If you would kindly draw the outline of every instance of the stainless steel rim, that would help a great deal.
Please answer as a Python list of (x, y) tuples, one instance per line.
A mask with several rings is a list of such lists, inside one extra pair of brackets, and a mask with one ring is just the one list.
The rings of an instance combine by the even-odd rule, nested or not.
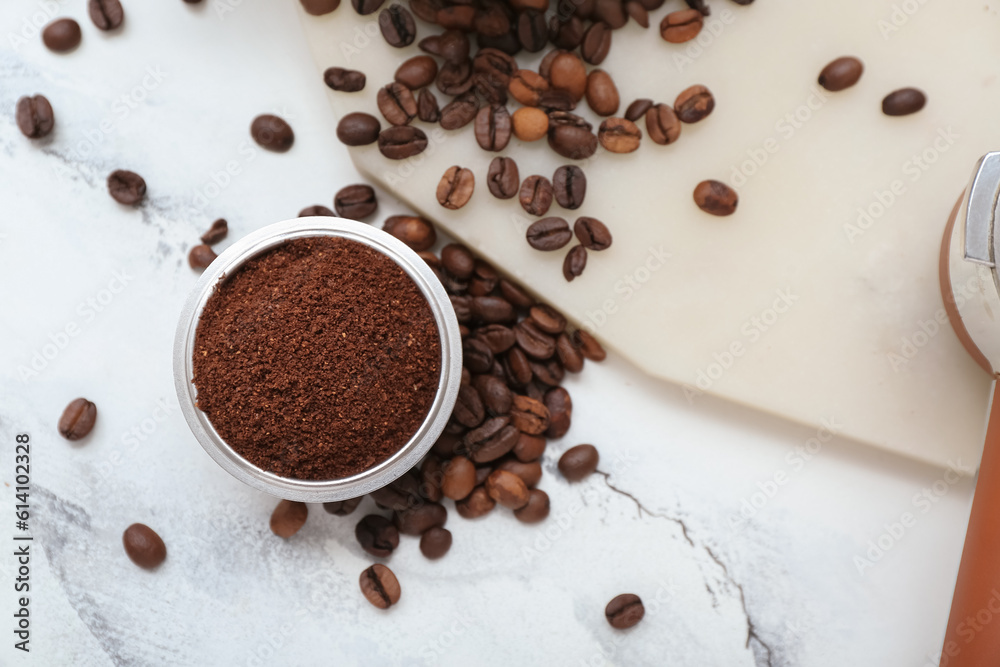
[[(239, 240), (226, 250), (207, 268), (184, 304), (176, 331), (173, 354), (175, 386), (182, 413), (199, 443), (220, 466), (236, 478), (252, 487), (280, 498), (308, 502), (327, 502), (358, 497), (389, 484), (417, 464), (439, 437), (450, 417), (461, 381), (462, 349), (458, 322), (449, 298), (437, 277), (415, 252), (393, 236), (363, 223), (334, 217), (305, 217), (269, 225)], [(440, 377), (436, 397), (426, 418), (418, 430), (402, 448), (386, 461), (357, 475), (337, 480), (314, 481), (285, 478), (263, 470), (238, 455), (219, 435), (207, 417), (195, 406), (196, 390), (192, 380), (194, 337), (202, 310), (217, 283), (254, 256), (292, 239), (313, 236), (337, 236), (367, 245), (390, 257), (407, 273), (427, 299), (438, 327), (442, 357)]]

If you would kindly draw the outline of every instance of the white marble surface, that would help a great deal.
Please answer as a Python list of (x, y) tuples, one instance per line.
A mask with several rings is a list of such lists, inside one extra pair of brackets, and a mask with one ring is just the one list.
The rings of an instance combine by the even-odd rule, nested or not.
[[(32, 435), (32, 653), (21, 655), (4, 629), (0, 663), (48, 665), (435, 665), (439, 664), (931, 666), (942, 639), (971, 498), (971, 480), (946, 484), (944, 472), (835, 438), (802, 455), (817, 433), (704, 396), (691, 405), (678, 388), (651, 380), (614, 356), (567, 382), (576, 407), (570, 434), (549, 446), (542, 486), (552, 497), (553, 513), (541, 527), (524, 526), (502, 511), (474, 523), (449, 513), (456, 544), (446, 558), (430, 563), (409, 538), (389, 560), (405, 591), (399, 606), (382, 613), (361, 599), (356, 577), (371, 561), (352, 538), (355, 519), (332, 517), (315, 506), (304, 529), (287, 542), (272, 536), (266, 522), (275, 501), (238, 484), (212, 463), (186, 430), (173, 397), (170, 356), (175, 317), (196, 276), (186, 265), (186, 250), (214, 217), (228, 217), (232, 239), (330, 197), (357, 176), (334, 136), (334, 123), (290, 1), (129, 2), (127, 24), (121, 34), (101, 35), (86, 18), (83, 2), (8, 0), (0, 5), (0, 202), (0, 444), (2, 540), (13, 545), (13, 438), (22, 431)], [(85, 41), (72, 55), (51, 54), (34, 35), (20, 45), (16, 36), (48, 7), (81, 20)], [(121, 531), (135, 520), (154, 526), (168, 544), (168, 561), (154, 574), (134, 568), (120, 548)], [(37, 91), (49, 96), (57, 113), (57, 130), (49, 140), (28, 142), (12, 121), (16, 97)], [(278, 156), (253, 149), (247, 129), (253, 115), (276, 110), (293, 123), (298, 139), (292, 152)], [(610, 475), (571, 486), (553, 472), (557, 453), (578, 442), (594, 442)], [(98, 403), (101, 417), (93, 435), (75, 446), (61, 439), (53, 426), (66, 402), (80, 394)], [(119, 166), (144, 174), (151, 194), (140, 209), (125, 209), (108, 198), (103, 179)], [(631, 632), (613, 631), (602, 617), (606, 601), (628, 590), (647, 600), (647, 618)], [(856, 562), (905, 511), (916, 520), (878, 561), (860, 572)], [(0, 615), (14, 613), (12, 548), (0, 547)], [(22, 377), (36, 353), (51, 356), (34, 376)], [(117, 274), (128, 280), (123, 290), (104, 292)], [(751, 501), (758, 501), (750, 519), (733, 521)], [(383, 213), (400, 210), (384, 196)], [(60, 340), (69, 324), (77, 335)], [(223, 179), (228, 164), (240, 173)]]

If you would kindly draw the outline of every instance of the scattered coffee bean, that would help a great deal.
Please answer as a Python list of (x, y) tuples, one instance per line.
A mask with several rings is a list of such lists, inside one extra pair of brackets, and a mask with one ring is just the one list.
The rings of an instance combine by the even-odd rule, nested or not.
[(460, 30), (466, 32), (470, 32), (473, 28), (476, 15), (476, 9), (470, 5), (456, 5), (442, 8), (437, 12), (436, 19), (437, 24), (447, 29)]
[[(550, 413), (550, 425), (544, 434), (546, 438), (558, 439), (565, 435), (570, 428), (572, 415), (572, 401), (568, 392), (563, 387), (554, 387), (545, 394), (543, 400)], [(562, 359), (563, 340), (569, 341), (568, 334), (562, 333), (557, 341), (557, 351)], [(581, 356), (577, 370), (573, 370), (563, 363), (567, 371), (578, 372), (582, 369), (583, 362)], [(514, 456), (518, 456), (516, 448)], [(576, 351), (577, 356), (580, 352)]]
[(457, 166), (452, 166), (445, 173), (438, 184), (436, 193), (439, 204), (447, 209), (456, 210), (466, 205), (472, 197), (474, 190), (474, 176), (471, 170)]
[(217, 255), (208, 244), (200, 244), (192, 247), (189, 253), (188, 259), (189, 265), (192, 269), (202, 270), (208, 267), (217, 257)]
[(644, 615), (644, 607), (640, 598), (633, 594), (621, 594), (612, 599), (606, 606), (605, 614), (608, 621), (615, 629), (625, 629), (633, 627), (641, 621)]
[(487, 186), (493, 196), (502, 199), (511, 199), (519, 193), (520, 183), (518, 169), (514, 159), (507, 157), (496, 157), (491, 162), (487, 176)]
[(848, 56), (835, 59), (826, 65), (822, 70), (818, 78), (818, 84), (830, 92), (837, 92), (853, 86), (857, 83), (863, 72), (863, 64), (858, 58)]
[(467, 458), (463, 456), (456, 456), (444, 465), (441, 487), (443, 496), (457, 501), (467, 497), (473, 490), (476, 485), (476, 472), (474, 464)]
[(351, 4), (355, 11), (361, 15), (369, 15), (377, 11), (383, 4), (384, 0), (351, 0)]
[(338, 216), (356, 220), (360, 220), (371, 215), (377, 210), (378, 204), (376, 194), (373, 188), (364, 184), (356, 184), (347, 186), (338, 191), (334, 198), (334, 208)]
[(514, 328), (516, 342), (519, 348), (532, 358), (540, 360), (549, 359), (555, 352), (555, 340), (548, 334), (543, 331), (530, 319), (525, 319), (518, 323)]
[[(318, 16), (333, 12), (339, 7), (341, 0), (300, 0), (305, 11), (311, 15)], [(186, 0), (185, 1), (190, 2), (193, 0)], [(201, 0), (194, 0), (199, 2)]]
[(458, 96), (469, 92), (474, 84), (472, 64), (471, 59), (459, 62), (447, 62), (440, 68), (436, 82), (437, 88), (445, 95)]
[(418, 55), (407, 60), (397, 68), (394, 77), (395, 81), (405, 86), (411, 90), (421, 89), (433, 83), (438, 73), (438, 66), (436, 62), (431, 56), (423, 55)]
[(409, 88), (402, 84), (394, 82), (380, 89), (377, 94), (377, 105), (384, 118), (392, 125), (398, 126), (407, 125), (417, 114), (417, 103)]
[(372, 115), (361, 112), (355, 112), (345, 115), (339, 122), (337, 128), (338, 139), (347, 146), (359, 146), (368, 145), (378, 140), (381, 128), (380, 122)]
[(514, 112), (511, 117), (511, 121), (514, 135), (521, 141), (530, 142), (536, 141), (546, 136), (549, 128), (549, 119), (547, 114), (540, 109), (531, 107), (522, 107)]
[(277, 116), (269, 114), (264, 114), (255, 118), (251, 125), (251, 137), (262, 147), (273, 152), (286, 152), (291, 148), (294, 142), (294, 132), (287, 122)]
[(714, 180), (706, 180), (699, 183), (694, 190), (694, 200), (698, 207), (710, 214), (718, 216), (727, 216), (735, 213), (738, 203), (738, 195), (734, 190), (724, 183)]
[[(467, 36), (460, 31), (448, 30), (442, 34), (425, 38), (419, 42), (418, 46), (426, 52), (443, 58), (446, 62), (455, 63), (468, 60), (470, 53), (470, 44)], [(424, 19), (432, 22), (434, 20)]]
[(559, 217), (547, 217), (534, 222), (528, 227), (526, 235), (529, 245), (537, 250), (548, 251), (558, 250), (568, 244), (572, 238), (572, 233), (566, 220)]
[(585, 199), (587, 183), (585, 174), (581, 168), (575, 165), (563, 165), (556, 169), (553, 179), (553, 188), (556, 201), (564, 208), (574, 210), (580, 207)]
[(679, 137), (682, 125), (673, 108), (666, 104), (658, 104), (647, 109), (645, 116), (647, 133), (652, 141), (660, 145), (667, 145), (676, 141)]
[(668, 13), (661, 22), (660, 29), (661, 36), (664, 40), (671, 43), (683, 43), (696, 38), (703, 26), (703, 17), (700, 11), (693, 9), (688, 9)]
[(640, 130), (633, 122), (623, 118), (608, 118), (601, 123), (598, 134), (598, 139), (601, 145), (606, 150), (613, 153), (631, 153), (639, 148), (642, 135)]
[(485, 421), (483, 425), (468, 432), (463, 439), (463, 444), (470, 453), (470, 458), (476, 463), (486, 463), (498, 459), (511, 451), (517, 442), (518, 432), (517, 428), (510, 424), (510, 419), (504, 416), (492, 418)]
[(924, 93), (918, 89), (914, 88), (902, 88), (891, 93), (884, 98), (882, 102), (882, 110), (885, 115), (892, 116), (902, 116), (911, 114), (919, 111), (924, 108), (926, 101), (926, 97)]
[(514, 458), (506, 458), (499, 463), (495, 469), (510, 472), (521, 478), (529, 490), (534, 488), (541, 480), (543, 473), (540, 461), (522, 462)]
[(362, 497), (339, 501), (327, 502), (323, 504), (325, 511), (336, 516), (345, 516), (349, 515), (355, 511), (363, 499)]
[(539, 384), (546, 386), (530, 385), (526, 388), (528, 395), (538, 400), (544, 399), (544, 387), (555, 387), (559, 385), (563, 380), (565, 373), (561, 365), (557, 359), (550, 359), (543, 362), (531, 361), (531, 366), (533, 377)]
[(416, 251), (429, 250), (436, 242), (436, 232), (431, 222), (416, 216), (390, 216), (384, 223), (383, 230), (394, 236)]
[(333, 217), (337, 217), (335, 212), (327, 207), (320, 205), (313, 205), (303, 209), (299, 212), (298, 217), (324, 216)]
[(388, 485), (370, 493), (376, 504), (386, 509), (399, 510), (405, 510), (423, 504), (420, 495), (420, 481), (411, 470)]
[(597, 362), (602, 361), (606, 358), (606, 352), (597, 340), (593, 336), (583, 329), (579, 329), (573, 333), (572, 342), (586, 359)]
[(426, 135), (422, 130), (409, 126), (392, 126), (382, 131), (378, 137), (378, 148), (385, 157), (396, 160), (406, 159), (422, 153), (426, 148), (428, 143)]
[(549, 20), (549, 39), (558, 49), (574, 50), (582, 43), (585, 31), (585, 24), (579, 16), (573, 15), (567, 18), (561, 10)]
[(441, 118), (440, 123), (442, 128), (448, 130), (454, 130), (459, 129), (467, 125), (474, 120), (479, 108), (479, 101), (475, 94), (469, 93), (465, 93), (460, 95), (447, 104), (441, 111)]
[(542, 437), (525, 434), (521, 433), (519, 436), (517, 443), (512, 451), (517, 460), (525, 463), (538, 460), (544, 453), (546, 446), (546, 439)]
[(228, 224), (226, 220), (221, 218), (213, 222), (209, 230), (202, 235), (201, 238), (202, 243), (210, 245), (220, 242), (227, 236), (228, 230)]
[(548, 27), (544, 12), (533, 9), (527, 9), (519, 13), (517, 24), (517, 35), (523, 49), (531, 54), (542, 50), (548, 42)]
[(546, 519), (550, 512), (550, 500), (548, 494), (541, 490), (537, 489), (532, 489), (529, 493), (528, 502), (522, 507), (514, 511), (515, 517), (523, 523), (537, 523)]
[(514, 320), (516, 316), (516, 312), (511, 304), (501, 297), (491, 296), (473, 297), (473, 310), (474, 314), (478, 319), (487, 324), (496, 323), (509, 322)]
[(166, 557), (166, 547), (161, 537), (152, 529), (144, 524), (136, 523), (131, 525), (124, 531), (122, 539), (125, 553), (134, 564), (145, 569), (153, 569), (162, 564)]
[(589, 106), (595, 113), (601, 116), (612, 116), (618, 111), (620, 100), (618, 90), (609, 74), (602, 69), (595, 69), (590, 72), (587, 78), (585, 95)]
[(652, 100), (643, 98), (633, 101), (628, 107), (625, 114), (625, 118), (634, 122), (636, 122), (645, 117), (646, 113), (653, 105)]
[(391, 46), (397, 48), (408, 46), (414, 42), (416, 37), (416, 25), (412, 14), (405, 8), (398, 4), (392, 4), (380, 14), (378, 20), (381, 32), (386, 42)]
[(604, 23), (599, 21), (593, 23), (585, 32), (581, 45), (581, 53), (583, 60), (592, 65), (600, 65), (609, 53), (611, 44), (611, 29)]
[(566, 318), (560, 313), (550, 306), (542, 304), (538, 304), (530, 307), (528, 319), (539, 329), (545, 333), (552, 335), (556, 335), (562, 333), (566, 326)]
[(91, 432), (95, 424), (97, 416), (97, 410), (95, 404), (84, 398), (77, 398), (66, 407), (58, 422), (58, 431), (66, 440), (74, 441), (84, 438)]
[[(359, 581), (360, 587), (363, 595), (372, 605), (380, 609), (386, 609), (399, 601), (401, 594), (401, 589), (398, 580), (394, 574), (388, 567), (377, 563), (362, 572)], [(352, 5), (364, 4), (368, 0), (353, 0)]]
[(563, 453), (558, 462), (558, 469), (567, 480), (573, 482), (580, 481), (596, 471), (599, 461), (599, 453), (593, 445), (587, 444), (581, 444), (568, 449)]
[(308, 515), (308, 508), (306, 503), (287, 500), (281, 500), (273, 512), (270, 519), (270, 528), (274, 534), (285, 539), (289, 538), (299, 531), (306, 522)]
[(574, 224), (574, 233), (582, 245), (589, 250), (593, 250), (598, 251), (606, 249), (612, 244), (612, 235), (603, 222), (591, 217), (579, 217)]
[(479, 110), (475, 118), (474, 127), (474, 135), (480, 147), (487, 151), (498, 152), (506, 148), (512, 134), (511, 118), (506, 107), (500, 104), (494, 104)]
[(146, 183), (142, 177), (133, 172), (125, 170), (116, 170), (109, 175), (107, 182), (109, 193), (113, 199), (124, 205), (136, 205), (146, 196)]
[(429, 559), (437, 559), (443, 557), (449, 550), (452, 544), (452, 535), (450, 531), (441, 527), (433, 527), (421, 535), (420, 544), (420, 549), (423, 555)]
[(50, 103), (47, 98), (41, 95), (21, 97), (16, 104), (16, 122), (23, 135), (29, 138), (41, 138), (50, 134), (54, 126), (54, 113)]
[(471, 251), (466, 247), (462, 245), (453, 243), (445, 246), (440, 250), (441, 262), (445, 269), (452, 275), (462, 280), (468, 279), (472, 277), (475, 267), (475, 258)]
[(549, 77), (553, 89), (565, 91), (570, 94), (574, 102), (581, 100), (585, 95), (587, 86), (587, 74), (585, 66), (578, 56), (569, 52), (560, 53), (552, 62)]
[(587, 259), (586, 249), (581, 245), (577, 245), (570, 250), (565, 259), (563, 265), (563, 273), (564, 277), (568, 282), (572, 282), (575, 278), (582, 274), (585, 268)]
[(64, 53), (73, 50), (80, 44), (82, 35), (79, 24), (74, 19), (63, 18), (52, 21), (42, 29), (42, 40), (46, 47), (57, 53)]
[(516, 395), (513, 399), (513, 403), (510, 413), (510, 421), (520, 432), (532, 435), (538, 435), (544, 432), (549, 427), (549, 415), (548, 408), (540, 401), (527, 396)]
[[(557, 338), (556, 345), (556, 351), (560, 362), (566, 371), (573, 373), (577, 373), (582, 370), (584, 361), (583, 356), (573, 344), (569, 334), (563, 333)], [(550, 435), (549, 437), (559, 437)]]
[(399, 544), (399, 532), (393, 523), (381, 515), (372, 514), (362, 518), (355, 528), (355, 536), (363, 550), (374, 556), (384, 558), (390, 556)]
[(528, 308), (535, 303), (534, 299), (518, 286), (508, 280), (502, 279), (499, 282), (501, 293), (506, 300), (519, 308)]
[(523, 480), (513, 473), (503, 470), (495, 470), (488, 477), (485, 484), (486, 491), (492, 499), (502, 506), (515, 510), (525, 506), (529, 499), (529, 491)]
[(466, 519), (473, 519), (478, 518), (487, 514), (495, 507), (496, 503), (483, 486), (477, 486), (468, 497), (460, 501), (456, 502), (456, 509), (460, 516)]
[(420, 120), (430, 123), (437, 123), (440, 119), (440, 111), (436, 97), (430, 89), (425, 88), (420, 91), (417, 103), (417, 115)]
[(706, 87), (701, 85), (694, 85), (681, 92), (675, 101), (674, 111), (679, 119), (685, 123), (695, 123), (705, 118), (713, 111), (715, 104), (714, 97)]
[(526, 107), (534, 107), (538, 106), (543, 93), (549, 90), (549, 83), (547, 79), (534, 71), (526, 69), (520, 69), (509, 78), (508, 91), (513, 98)]
[(553, 116), (550, 114), (550, 124), (548, 136), (548, 142), (551, 148), (558, 154), (566, 158), (581, 160), (591, 157), (596, 151), (598, 143), (597, 137), (592, 133), (590, 124), (582, 124), (561, 122), (553, 124)]
[(124, 18), (124, 10), (119, 0), (88, 0), (88, 12), (92, 21), (97, 28), (103, 31), (107, 31), (117, 29), (122, 25)]
[(447, 519), (447, 510), (439, 503), (427, 502), (410, 508), (394, 511), (394, 522), (400, 533), (413, 536), (418, 536), (430, 528), (436, 526), (443, 526)]
[(519, 189), (519, 200), (523, 209), (531, 215), (538, 216), (544, 215), (550, 207), (554, 196), (552, 185), (548, 179), (539, 175), (533, 175), (526, 178)]

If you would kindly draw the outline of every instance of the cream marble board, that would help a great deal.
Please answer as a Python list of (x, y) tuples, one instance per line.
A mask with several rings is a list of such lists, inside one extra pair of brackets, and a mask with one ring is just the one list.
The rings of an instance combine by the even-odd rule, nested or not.
[[(978, 459), (989, 382), (939, 320), (943, 315), (935, 263), (943, 226), (977, 156), (998, 145), (1000, 23), (994, 3), (967, 0), (895, 6), (858, 0), (836, 3), (773, 0), (744, 7), (717, 0), (699, 42), (675, 46), (633, 23), (614, 33), (612, 52), (602, 66), (616, 79), (624, 105), (640, 96), (668, 102), (694, 82), (709, 86), (718, 101), (715, 112), (701, 124), (685, 126), (678, 143), (662, 148), (645, 139), (637, 154), (615, 155), (600, 150), (584, 167), (590, 185), (584, 206), (576, 212), (606, 220), (616, 237), (612, 249), (591, 255), (585, 275), (568, 285), (561, 276), (562, 253), (534, 252), (522, 238), (529, 219), (514, 200), (497, 201), (484, 186), (490, 155), (476, 146), (471, 126), (451, 133), (419, 122), (432, 142), (425, 154), (400, 163), (385, 159), (374, 145), (350, 151), (357, 167), (534, 289), (646, 371), (676, 383), (692, 402), (709, 392), (814, 426), (836, 419), (843, 435), (941, 465), (955, 456)], [(376, 113), (375, 94), (402, 61), (421, 52), (416, 46), (391, 49), (377, 31), (377, 16), (360, 17), (346, 4), (324, 17), (301, 16), (318, 67), (337, 65), (364, 70), (369, 83), (362, 93), (328, 93), (336, 118), (356, 109)], [(720, 220), (703, 213), (691, 202), (694, 185), (709, 177), (737, 185), (741, 200), (737, 214)], [(439, 207), (433, 192), (442, 173), (454, 163), (473, 169), (478, 187), (470, 204), (456, 213)], [(857, 87), (829, 94), (814, 84), (823, 64), (845, 53), (861, 57), (867, 68)], [(542, 141), (527, 145), (514, 140), (503, 153), (517, 159), (522, 178), (534, 172), (550, 176), (562, 160)], [(917, 115), (890, 119), (879, 111), (883, 95), (905, 85), (926, 90), (930, 104)], [(650, 17), (654, 24), (681, 4), (670, 2)], [(440, 30), (420, 22), (418, 39)], [(584, 103), (580, 113), (597, 122)], [(575, 216), (554, 206), (551, 214)]]

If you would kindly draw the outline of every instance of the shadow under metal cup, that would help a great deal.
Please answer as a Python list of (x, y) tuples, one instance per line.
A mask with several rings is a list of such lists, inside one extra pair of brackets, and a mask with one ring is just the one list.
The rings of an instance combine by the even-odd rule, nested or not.
[[(358, 497), (387, 485), (415, 466), (434, 444), (450, 418), (461, 382), (462, 346), (457, 318), (447, 293), (437, 277), (422, 258), (395, 237), (366, 224), (335, 217), (304, 217), (267, 226), (241, 239), (226, 250), (207, 268), (186, 301), (181, 313), (174, 344), (174, 381), (182, 413), (199, 443), (222, 468), (241, 481), (259, 490), (284, 499), (308, 502), (328, 502)], [(204, 307), (218, 283), (234, 273), (247, 261), (290, 240), (317, 236), (336, 236), (366, 245), (394, 260), (410, 277), (427, 300), (437, 325), (440, 340), (441, 368), (436, 396), (422, 424), (405, 445), (388, 459), (354, 476), (331, 480), (302, 480), (280, 476), (257, 467), (238, 454), (220, 436), (205, 413), (196, 407), (197, 390), (192, 381), (196, 330)]]

